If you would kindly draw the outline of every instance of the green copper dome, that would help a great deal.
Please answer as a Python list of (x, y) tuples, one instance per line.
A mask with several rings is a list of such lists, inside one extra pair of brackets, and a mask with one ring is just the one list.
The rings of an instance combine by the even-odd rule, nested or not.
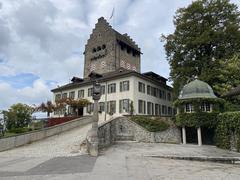
[(197, 79), (194, 80), (184, 86), (180, 93), (179, 98), (180, 99), (186, 99), (203, 98), (217, 98), (214, 93), (211, 87), (206, 83)]

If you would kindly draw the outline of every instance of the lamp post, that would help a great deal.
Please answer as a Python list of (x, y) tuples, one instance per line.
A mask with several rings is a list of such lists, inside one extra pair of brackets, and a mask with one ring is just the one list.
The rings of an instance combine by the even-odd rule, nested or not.
[(93, 82), (93, 94), (92, 94), (94, 102), (94, 107), (92, 120), (92, 128), (88, 131), (87, 136), (87, 147), (88, 153), (92, 156), (98, 156), (98, 119), (99, 121), (98, 112), (98, 102), (101, 97), (101, 88), (100, 84), (96, 80), (100, 75), (93, 72), (89, 75), (90, 78)]

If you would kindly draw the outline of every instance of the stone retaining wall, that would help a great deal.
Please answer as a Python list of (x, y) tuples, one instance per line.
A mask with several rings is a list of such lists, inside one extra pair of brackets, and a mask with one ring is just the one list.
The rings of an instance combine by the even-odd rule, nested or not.
[(103, 147), (111, 145), (114, 141), (121, 140), (128, 140), (141, 142), (160, 143), (181, 143), (181, 137), (180, 130), (176, 127), (171, 127), (164, 131), (160, 132), (150, 132), (145, 129), (139, 125), (125, 117), (118, 117), (99, 126), (98, 136), (99, 138), (99, 147)]
[(63, 132), (89, 123), (93, 121), (92, 120), (91, 116), (87, 117), (84, 117), (73, 120), (65, 123), (50, 127), (39, 130), (33, 131), (15, 136), (5, 138), (1, 138), (0, 141), (0, 152), (6, 150), (12, 149), (12, 148), (20, 146), (49, 137)]

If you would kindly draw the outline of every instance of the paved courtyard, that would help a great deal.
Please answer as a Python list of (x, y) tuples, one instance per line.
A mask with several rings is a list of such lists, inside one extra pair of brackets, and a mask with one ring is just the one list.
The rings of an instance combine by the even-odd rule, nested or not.
[[(240, 165), (226, 164), (211, 162), (205, 162), (169, 159), (157, 157), (164, 155), (191, 156), (240, 157), (239, 153), (234, 153), (216, 148), (212, 146), (205, 146), (199, 147), (195, 145), (154, 144), (148, 143), (124, 142), (119, 142), (109, 148), (102, 151), (100, 157), (94, 158), (80, 152), (76, 153), (76, 139), (71, 141), (69, 138), (77, 136), (76, 132), (85, 132), (89, 128), (89, 124), (81, 129), (76, 129), (58, 136), (54, 136), (46, 140), (37, 142), (29, 145), (0, 153), (0, 179), (4, 180), (21, 179), (19, 180), (50, 179), (58, 180), (63, 179), (69, 180), (80, 179), (116, 180), (121, 179), (137, 180), (177, 179), (234, 179), (240, 179)], [(67, 146), (61, 145), (56, 145), (62, 141), (58, 138), (65, 140)], [(44, 145), (48, 147), (44, 150)], [(57, 153), (54, 155), (54, 150)]]

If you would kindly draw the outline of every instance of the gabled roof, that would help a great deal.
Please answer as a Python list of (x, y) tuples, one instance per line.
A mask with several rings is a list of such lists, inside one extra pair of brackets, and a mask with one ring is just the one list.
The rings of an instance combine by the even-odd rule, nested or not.
[[(172, 88), (161, 81), (160, 80), (151, 78), (143, 74), (141, 74), (135, 71), (129, 70), (123, 68), (119, 68), (119, 69), (115, 71), (102, 74), (102, 77), (100, 77), (97, 79), (99, 83), (114, 79), (119, 79), (117, 78), (132, 76), (136, 76), (151, 82), (157, 84), (158, 84), (165, 87), (170, 90), (172, 89)], [(82, 82), (73, 82), (59, 87), (51, 90), (53, 92), (59, 92), (63, 90), (67, 90), (69, 89), (76, 88), (87, 85), (92, 85), (92, 83), (93, 83), (89, 77), (88, 78), (84, 78)]]
[(109, 24), (104, 17), (100, 17), (98, 20), (97, 25), (98, 23), (102, 23), (104, 24), (114, 32), (116, 36), (116, 39), (124, 43), (130, 47), (134, 49), (138, 52), (141, 53), (141, 51), (139, 47), (138, 46), (135, 41), (133, 41), (129, 35), (127, 33), (123, 34), (120, 33), (114, 29), (113, 29), (111, 25), (109, 25)]
[(164, 83), (166, 83), (167, 79), (163, 77), (158, 74), (155, 73), (151, 71), (143, 73), (142, 72), (143, 75), (148, 77), (154, 79), (161, 81)]

